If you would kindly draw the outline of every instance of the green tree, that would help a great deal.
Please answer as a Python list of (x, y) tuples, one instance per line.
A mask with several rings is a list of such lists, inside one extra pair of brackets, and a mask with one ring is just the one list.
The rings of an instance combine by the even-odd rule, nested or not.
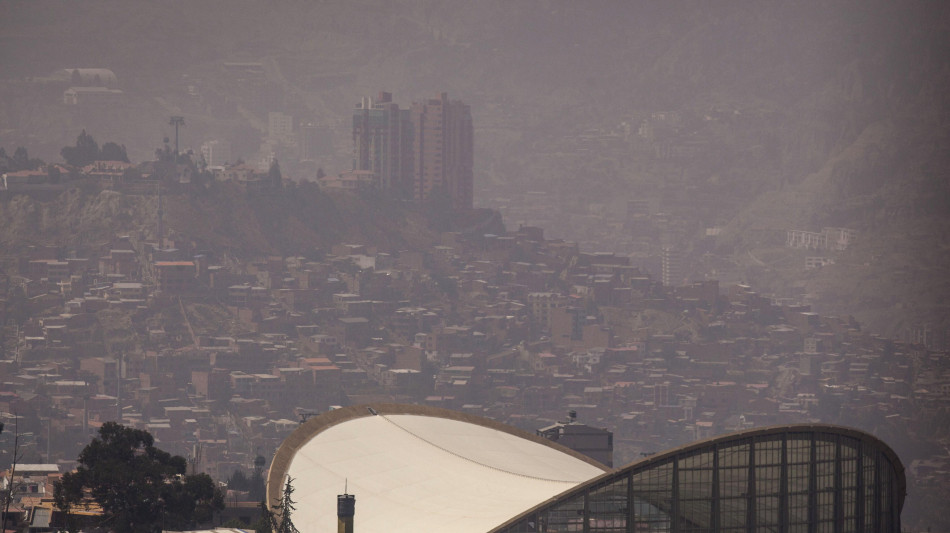
[(41, 159), (29, 157), (28, 150), (24, 147), (17, 147), (12, 158), (6, 156), (5, 152), (0, 153), (0, 154), (5, 160), (5, 165), (8, 171), (34, 170), (45, 164)]
[(269, 509), (265, 500), (260, 500), (260, 517), (253, 527), (255, 533), (273, 533), (273, 514), (270, 509)]
[(69, 533), (74, 533), (78, 531), (79, 525), (72, 511), (83, 498), (83, 488), (80, 479), (76, 476), (64, 477), (54, 483), (54, 495), (53, 502), (55, 507), (61, 511), (64, 517), (64, 525)]
[(247, 477), (244, 473), (239, 470), (235, 470), (227, 482), (228, 489), (233, 490), (242, 491), (247, 490), (248, 485), (248, 481)]
[(164, 485), (162, 492), (162, 500), (165, 506), (163, 522), (166, 528), (179, 530), (192, 529), (201, 524), (210, 523), (213, 519), (214, 512), (224, 508), (224, 502), (223, 493), (219, 490), (210, 476), (206, 472), (187, 476), (182, 479), (175, 479), (171, 482)]
[(270, 166), (268, 173), (268, 182), (272, 188), (280, 188), (282, 184), (282, 177), (280, 168), (278, 162), (276, 158), (274, 158)]
[(49, 165), (47, 170), (48, 178), (48, 182), (56, 184), (61, 181), (61, 173), (58, 167), (54, 165)]
[(264, 496), (264, 485), (265, 481), (260, 470), (256, 469), (254, 473), (249, 477), (240, 470), (235, 470), (227, 482), (227, 488), (231, 490), (242, 491), (248, 491), (248, 500), (261, 500)]
[(100, 154), (98, 145), (92, 136), (83, 129), (81, 133), (77, 138), (76, 145), (64, 147), (61, 151), (61, 155), (68, 164), (74, 166), (84, 166), (98, 159)]
[(18, 170), (22, 170), (27, 168), (29, 164), (29, 157), (27, 149), (23, 147), (17, 147), (15, 151), (12, 159), (15, 166)]
[(227, 528), (246, 529), (249, 525), (248, 523), (238, 518), (232, 518), (220, 525), (223, 528)]
[(102, 147), (99, 154), (98, 159), (104, 161), (120, 161), (128, 163), (129, 162), (125, 147), (124, 145), (120, 145), (114, 142), (107, 142)]
[(103, 510), (104, 517), (102, 525), (120, 533), (133, 532), (151, 532), (165, 525), (181, 528), (210, 520), (214, 511), (223, 509), (223, 497), (207, 474), (185, 476), (187, 461), (182, 457), (172, 455), (155, 447), (153, 437), (146, 431), (129, 428), (114, 422), (107, 422), (100, 429), (97, 437), (83, 449), (78, 458), (79, 465), (76, 471), (65, 474), (53, 495), (58, 507), (65, 510), (81, 502), (83, 492), (87, 490)]
[(19, 425), (19, 417), (15, 410), (13, 414), (14, 422), (14, 435), (12, 447), (11, 465), (9, 471), (9, 482), (3, 490), (0, 490), (0, 526), (5, 532), (7, 527), (7, 522), (12, 520), (14, 528), (18, 525), (16, 515), (10, 520), (9, 509), (15, 494), (19, 489), (20, 484), (14, 482), (17, 465), (21, 463), (23, 458), (23, 452), (21, 449)]
[(266, 481), (261, 468), (255, 468), (254, 472), (248, 481), (248, 487), (247, 489), (249, 493), (248, 497), (252, 500), (263, 499), (265, 496), (266, 490), (265, 485)]
[(295, 490), (292, 485), (293, 479), (288, 475), (280, 499), (276, 504), (272, 505), (273, 512), (271, 514), (271, 525), (273, 533), (300, 533), (293, 523), (291, 515), (295, 509), (292, 495)]
[(176, 158), (174, 152), (168, 144), (168, 140), (169, 139), (165, 138), (163, 147), (155, 149), (155, 156), (157, 161), (161, 162), (174, 163)]

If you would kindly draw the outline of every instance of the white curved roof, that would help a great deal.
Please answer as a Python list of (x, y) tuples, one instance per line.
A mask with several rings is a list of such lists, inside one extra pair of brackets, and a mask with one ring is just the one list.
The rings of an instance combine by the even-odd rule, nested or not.
[(301, 532), (336, 531), (336, 497), (345, 491), (356, 496), (354, 529), (360, 533), (442, 531), (483, 533), (551, 497), (603, 473), (604, 469), (559, 449), (508, 431), (476, 423), (420, 414), (382, 414), (363, 416), (324, 428), (296, 448), (285, 471), (293, 480), (295, 507), (292, 520)]

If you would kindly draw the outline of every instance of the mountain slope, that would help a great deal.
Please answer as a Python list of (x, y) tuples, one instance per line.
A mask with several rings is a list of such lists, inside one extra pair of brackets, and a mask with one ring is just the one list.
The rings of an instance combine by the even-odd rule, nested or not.
[[(198, 250), (221, 252), (247, 258), (269, 255), (310, 255), (338, 243), (347, 242), (378, 246), (382, 250), (423, 249), (438, 242), (439, 232), (448, 230), (467, 231), (477, 225), (487, 224), (481, 231), (505, 232), (496, 213), (483, 209), (466, 216), (388, 200), (374, 195), (328, 195), (319, 191), (315, 184), (303, 184), (264, 194), (250, 194), (231, 183), (218, 183), (209, 190), (184, 190), (163, 195), (165, 237), (181, 246), (192, 245)], [(119, 235), (128, 234), (147, 240), (158, 239), (158, 196), (125, 195), (111, 191), (97, 192), (73, 188), (47, 201), (17, 194), (0, 200), (0, 255), (9, 256), (29, 245), (41, 244), (64, 247), (80, 256), (95, 252)]]

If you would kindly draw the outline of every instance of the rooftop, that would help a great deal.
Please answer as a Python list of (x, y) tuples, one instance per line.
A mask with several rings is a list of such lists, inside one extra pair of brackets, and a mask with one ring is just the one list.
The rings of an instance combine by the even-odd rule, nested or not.
[(565, 448), (484, 418), (427, 407), (376, 405), (345, 408), (311, 419), (285, 441), (276, 457), (267, 481), (270, 501), (288, 474), (293, 480), (296, 501), (295, 524), (304, 524), (300, 531), (331, 531), (336, 523), (336, 497), (345, 491), (356, 496), (356, 518), (360, 532), (404, 532), (427, 531), (484, 532), (502, 523), (518, 513), (603, 473), (606, 468)]

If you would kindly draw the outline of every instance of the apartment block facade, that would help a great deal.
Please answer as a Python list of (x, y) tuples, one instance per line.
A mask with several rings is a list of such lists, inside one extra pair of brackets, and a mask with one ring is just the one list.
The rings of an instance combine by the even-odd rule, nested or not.
[(412, 105), (412, 114), (414, 141), (413, 153), (415, 162), (413, 185), (413, 196), (418, 201), (424, 201), (440, 190), (451, 199), (454, 207), (458, 209), (471, 209), (473, 205), (473, 130), (470, 107), (458, 100), (450, 101), (445, 93), (441, 93), (438, 98), (430, 98)]
[(377, 99), (363, 98), (354, 111), (353, 116), (353, 170), (373, 172), (381, 188), (394, 191), (406, 197), (410, 194), (413, 171), (412, 136), (410, 110), (400, 109), (399, 105), (393, 102), (391, 93), (380, 92)]
[(393, 102), (391, 93), (380, 92), (377, 99), (365, 98), (356, 106), (353, 115), (353, 170), (374, 172), (381, 188), (392, 191), (406, 198), (421, 202), (442, 196), (457, 209), (471, 209), (473, 205), (473, 130), (470, 107), (458, 100), (449, 100), (446, 93), (415, 103), (408, 109), (400, 109), (399, 105)]

